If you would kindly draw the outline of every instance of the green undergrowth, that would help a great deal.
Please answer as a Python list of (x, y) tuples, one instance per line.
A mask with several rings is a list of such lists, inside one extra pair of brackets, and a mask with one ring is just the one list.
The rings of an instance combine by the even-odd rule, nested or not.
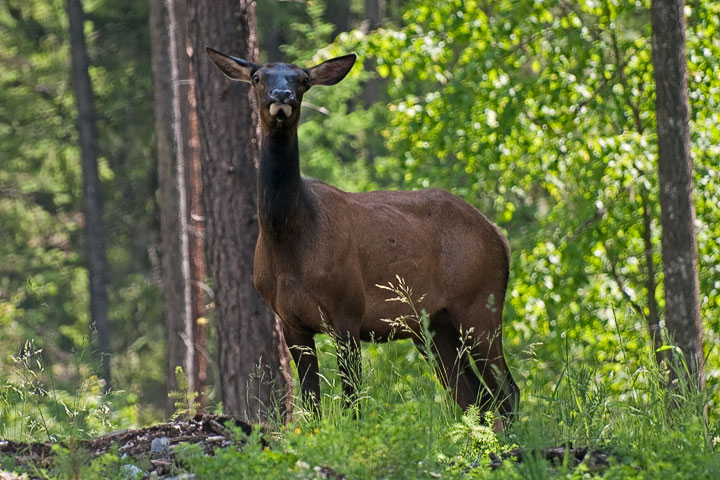
[[(298, 407), (290, 424), (270, 427), (270, 433), (256, 432), (242, 451), (227, 449), (210, 458), (202, 455), (198, 447), (190, 446), (179, 453), (185, 468), (201, 478), (223, 477), (232, 478), (320, 478), (319, 470), (325, 466), (352, 479), (473, 478), (679, 478), (717, 478), (720, 473), (720, 454), (716, 410), (710, 408), (706, 422), (703, 410), (708, 408), (712, 387), (699, 395), (683, 384), (667, 390), (666, 373), (655, 366), (651, 352), (643, 360), (625, 365), (635, 370), (626, 373), (635, 383), (622, 387), (614, 385), (615, 379), (601, 376), (590, 361), (567, 360), (562, 377), (552, 379), (536, 364), (525, 387), (518, 419), (506, 432), (494, 434), (492, 418), (471, 409), (463, 415), (435, 379), (431, 370), (410, 341), (364, 345), (365, 378), (359, 418), (352, 412), (344, 411), (331, 340), (320, 341), (320, 361), (325, 380), (321, 419), (313, 418)], [(610, 466), (600, 470), (590, 462), (574, 466), (569, 460), (556, 466), (530, 453), (519, 463), (507, 460), (499, 469), (491, 470), (489, 453), (501, 454), (519, 446), (531, 450), (554, 446), (587, 446), (610, 454)], [(520, 362), (530, 368), (535, 361), (528, 357)]]
[(142, 423), (137, 407), (138, 396), (132, 392), (120, 391), (106, 391), (103, 381), (91, 372), (83, 360), (87, 352), (76, 352), (71, 365), (63, 366), (64, 370), (71, 371), (71, 375), (63, 375), (70, 378), (58, 379), (55, 369), (46, 366), (43, 349), (32, 340), (25, 342), (18, 355), (8, 355), (11, 366), (0, 373), (3, 378), (0, 388), (0, 439), (27, 442), (60, 441), (71, 439), (86, 439), (118, 428), (134, 426)]
[[(701, 394), (679, 381), (668, 389), (669, 371), (656, 365), (653, 351), (642, 346), (631, 353), (621, 349), (612, 359), (613, 365), (594, 360), (590, 354), (576, 359), (569, 345), (567, 355), (554, 366), (542, 362), (531, 352), (537, 345), (513, 356), (510, 362), (523, 391), (518, 418), (505, 433), (493, 433), (493, 417), (471, 409), (463, 414), (437, 381), (432, 369), (410, 341), (363, 344), (363, 377), (358, 410), (345, 410), (333, 341), (325, 336), (318, 338), (320, 369), (322, 376), (321, 418), (311, 415), (297, 403), (290, 423), (259, 426), (247, 439), (240, 430), (235, 435), (247, 445), (241, 450), (234, 448), (217, 449), (215, 456), (205, 456), (198, 445), (186, 445), (176, 448), (176, 473), (194, 473), (198, 479), (236, 478), (251, 479), (323, 478), (324, 467), (354, 479), (479, 478), (648, 478), (718, 478), (720, 474), (720, 432), (717, 420), (717, 391), (712, 383)], [(131, 461), (113, 452), (93, 461), (71, 448), (58, 449), (56, 466), (29, 472), (42, 478), (132, 478)], [(568, 459), (553, 466), (539, 455), (525, 454), (522, 462), (506, 461), (499, 469), (490, 468), (490, 452), (500, 455), (518, 447), (530, 450), (560, 446), (587, 446), (610, 454), (610, 466), (598, 471), (593, 463), (574, 465)], [(0, 468), (13, 469), (13, 460), (0, 457)], [(642, 341), (626, 335), (621, 345), (630, 340)]]

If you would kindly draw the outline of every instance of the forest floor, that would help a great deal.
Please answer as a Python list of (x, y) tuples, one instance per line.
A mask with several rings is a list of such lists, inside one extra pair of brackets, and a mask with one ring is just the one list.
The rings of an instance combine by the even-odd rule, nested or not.
[[(30, 443), (5, 440), (0, 440), (0, 455), (12, 459), (16, 465), (26, 471), (38, 470), (52, 467), (58, 455), (60, 445), (69, 456), (78, 466), (108, 453), (115, 453), (129, 462), (124, 467), (129, 478), (193, 479), (194, 475), (178, 474), (182, 469), (175, 461), (174, 448), (180, 444), (198, 444), (207, 455), (212, 455), (216, 449), (233, 447), (240, 449), (245, 442), (238, 438), (237, 430), (248, 436), (253, 431), (250, 424), (222, 415), (201, 414), (187, 420), (177, 420), (140, 429), (126, 429), (117, 431), (95, 438), (68, 443), (64, 442), (60, 444), (51, 441)], [(0, 480), (31, 480), (42, 478), (33, 474), (16, 475), (0, 468)], [(319, 478), (342, 479), (347, 477), (334, 471), (328, 467), (314, 467)]]
[[(227, 447), (237, 443), (232, 432), (226, 425), (234, 424), (249, 436), (252, 430), (250, 425), (225, 416), (215, 415), (198, 415), (189, 420), (180, 420), (155, 425), (140, 429), (126, 429), (117, 431), (95, 438), (70, 443), (64, 442), (62, 446), (84, 460), (96, 458), (115, 450), (121, 457), (131, 459), (133, 465), (143, 464), (149, 467), (143, 473), (162, 478), (174, 470), (173, 447), (182, 443), (199, 444), (207, 454), (212, 454), (215, 448)], [(28, 443), (2, 440), (0, 444), (0, 454), (13, 459), (18, 465), (30, 471), (35, 467), (51, 467), (58, 451), (55, 441)], [(128, 469), (134, 470), (129, 461)], [(0, 476), (0, 480), (13, 477), (4, 477)]]
[[(244, 443), (238, 431), (250, 436), (253, 426), (226, 416), (205, 414), (186, 420), (177, 420), (140, 429), (125, 429), (87, 440), (58, 443), (49, 441), (30, 443), (0, 440), (0, 455), (13, 460), (16, 465), (26, 472), (40, 471), (52, 467), (58, 455), (64, 453), (70, 460), (70, 470), (74, 464), (81, 465), (110, 452), (128, 461), (124, 467), (128, 478), (159, 478), (181, 480), (189, 480), (195, 478), (193, 474), (182, 474), (182, 466), (177, 464), (173, 449), (180, 444), (198, 444), (207, 455), (213, 455), (216, 449), (233, 447), (241, 449)], [(609, 467), (610, 453), (585, 448), (566, 445), (535, 450), (514, 449), (501, 455), (490, 454), (489, 469), (499, 468), (506, 459), (520, 463), (529, 458), (542, 458), (557, 466), (585, 464), (588, 471), (599, 472)], [(345, 475), (325, 466), (312, 466), (316, 479), (346, 479)], [(42, 477), (33, 473), (20, 475), (0, 470), (0, 480), (30, 480)]]

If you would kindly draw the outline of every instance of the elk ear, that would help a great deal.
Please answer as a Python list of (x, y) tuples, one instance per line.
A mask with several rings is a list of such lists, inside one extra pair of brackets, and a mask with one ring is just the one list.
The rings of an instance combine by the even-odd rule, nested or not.
[(229, 78), (236, 81), (241, 81), (251, 83), (251, 77), (253, 72), (257, 70), (260, 66), (242, 59), (226, 55), (209, 47), (206, 47), (206, 52), (210, 58), (221, 71)]
[(344, 56), (328, 60), (308, 70), (311, 85), (334, 85), (343, 79), (353, 66), (357, 58), (356, 54), (352, 53)]

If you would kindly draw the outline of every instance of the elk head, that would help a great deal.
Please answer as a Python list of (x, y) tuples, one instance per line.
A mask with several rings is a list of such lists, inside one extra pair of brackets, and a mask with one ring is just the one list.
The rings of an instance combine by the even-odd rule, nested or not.
[(356, 61), (356, 54), (350, 54), (328, 60), (312, 68), (302, 68), (293, 64), (281, 63), (270, 63), (259, 65), (240, 58), (226, 55), (207, 46), (206, 51), (212, 60), (226, 76), (232, 80), (250, 83), (256, 92), (261, 120), (264, 128), (275, 128), (283, 126), (296, 126), (299, 119), (301, 102), (304, 94), (314, 85), (334, 85), (345, 77)]

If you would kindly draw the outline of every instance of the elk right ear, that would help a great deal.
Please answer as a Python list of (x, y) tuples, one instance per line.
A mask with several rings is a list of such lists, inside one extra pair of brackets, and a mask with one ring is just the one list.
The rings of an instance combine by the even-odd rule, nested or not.
[(239, 58), (226, 55), (209, 47), (206, 47), (206, 52), (210, 58), (221, 71), (231, 80), (240, 81), (251, 83), (251, 77), (253, 72), (257, 70), (259, 66), (251, 62)]
[(356, 60), (357, 56), (353, 53), (344, 56), (331, 59), (324, 62), (308, 70), (311, 85), (334, 85), (343, 79), (352, 68)]

